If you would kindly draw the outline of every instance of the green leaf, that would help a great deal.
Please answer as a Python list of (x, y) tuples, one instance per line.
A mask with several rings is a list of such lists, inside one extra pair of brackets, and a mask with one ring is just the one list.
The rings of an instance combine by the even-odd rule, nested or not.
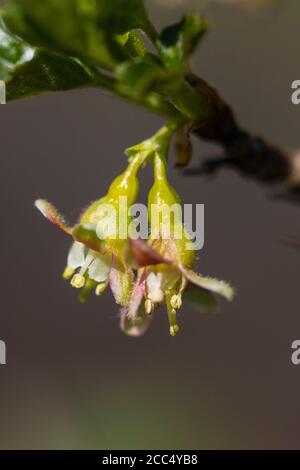
[(120, 46), (109, 31), (98, 28), (98, 2), (92, 2), (88, 0), (10, 0), (3, 13), (4, 20), (10, 31), (19, 36), (33, 46), (48, 48), (57, 52), (77, 57), (94, 64), (108, 68), (112, 68), (121, 60), (127, 58)]
[(96, 0), (98, 11), (98, 24), (103, 29), (110, 28), (111, 31), (116, 34), (122, 34), (135, 29), (143, 29), (150, 37), (153, 33), (153, 28), (148, 18), (144, 4), (144, 0)]
[(88, 86), (92, 86), (98, 78), (93, 69), (83, 65), (76, 59), (46, 50), (40, 49), (36, 49), (34, 56), (30, 61), (16, 67), (11, 72), (6, 84), (7, 100), (12, 100), (31, 96), (51, 91), (68, 90)]
[(186, 64), (190, 56), (193, 52), (207, 30), (208, 24), (205, 19), (197, 14), (193, 14), (184, 17), (181, 22), (168, 27), (161, 32), (160, 40), (156, 43), (163, 61), (167, 66), (181, 66)]
[(0, 22), (0, 79), (6, 81), (6, 97), (7, 101), (31, 96), (50, 91), (66, 90), (94, 85), (107, 87), (109, 78), (105, 77), (92, 67), (83, 64), (79, 60), (44, 49), (35, 49), (27, 45), (20, 39), (8, 33), (4, 27)]
[(77, 57), (84, 61), (112, 70), (119, 63), (127, 59), (129, 55), (125, 47), (123, 47), (117, 39), (117, 35), (122, 35), (134, 29), (139, 28), (152, 32), (152, 27), (148, 20), (142, 0), (42, 0), (10, 0), (3, 13), (4, 20), (8, 28), (15, 34), (19, 36), (33, 46), (47, 48), (57, 52)]
[(9, 34), (3, 27), (0, 22), (0, 80), (6, 80), (9, 76), (10, 71), (18, 64), (30, 59), (34, 53), (33, 49), (24, 44), (21, 40)]
[(210, 292), (206, 290), (196, 286), (192, 284), (189, 284), (185, 291), (183, 296), (183, 300), (189, 303), (196, 310), (202, 313), (212, 313), (218, 308), (218, 303), (214, 295)]

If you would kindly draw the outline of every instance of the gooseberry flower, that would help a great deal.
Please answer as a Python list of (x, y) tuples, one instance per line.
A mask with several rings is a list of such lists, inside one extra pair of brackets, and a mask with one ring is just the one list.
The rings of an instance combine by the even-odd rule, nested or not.
[[(166, 303), (171, 335), (175, 336), (178, 332), (177, 312), (185, 299), (202, 310), (211, 311), (217, 306), (216, 293), (230, 300), (233, 298), (233, 290), (227, 283), (198, 275), (193, 270), (196, 260), (196, 252), (191, 238), (180, 217), (176, 216), (176, 208), (181, 207), (181, 199), (166, 178), (166, 157), (171, 136), (178, 129), (178, 123), (171, 123), (162, 128), (155, 136), (127, 150), (127, 154), (130, 158), (128, 168), (112, 182), (105, 197), (94, 202), (83, 212), (78, 223), (72, 227), (68, 226), (61, 215), (49, 202), (40, 199), (35, 202), (36, 206), (49, 221), (73, 238), (63, 277), (70, 280), (73, 287), (81, 289), (80, 300), (84, 301), (92, 289), (100, 296), (109, 284), (117, 304), (121, 306), (121, 329), (132, 337), (143, 334), (150, 323), (154, 309)], [(150, 235), (146, 241), (138, 238), (129, 208), (135, 203), (139, 187), (137, 172), (150, 157), (154, 164), (154, 183), (148, 197), (148, 213), (150, 217)], [(117, 222), (114, 217), (111, 223), (111, 214), (116, 215)]]
[[(128, 206), (134, 203), (136, 199), (139, 185), (136, 173), (148, 155), (140, 152), (132, 158), (125, 172), (116, 178), (103, 198), (92, 203), (83, 213), (78, 224), (70, 228), (59, 213), (49, 202), (39, 199), (34, 204), (47, 219), (74, 239), (67, 258), (67, 264), (62, 277), (71, 280), (71, 285), (77, 289), (81, 289), (80, 300), (84, 301), (91, 290), (95, 290), (96, 295), (101, 295), (109, 284), (118, 305), (127, 305), (134, 275), (132, 268), (126, 263), (127, 249), (127, 235), (126, 230), (131, 218), (128, 212)], [(110, 223), (112, 212), (117, 218), (115, 225)], [(124, 234), (119, 233), (123, 230)]]
[(128, 334), (136, 336), (145, 332), (150, 322), (150, 317), (154, 310), (163, 303), (166, 304), (169, 322), (170, 334), (174, 337), (180, 330), (177, 320), (177, 311), (182, 305), (182, 300), (184, 296), (191, 302), (203, 310), (212, 310), (217, 304), (214, 294), (218, 294), (231, 301), (234, 294), (232, 289), (226, 282), (198, 275), (193, 270), (196, 260), (195, 250), (190, 249), (191, 239), (181, 220), (176, 219), (176, 213), (170, 220), (170, 209), (165, 213), (164, 208), (171, 209), (181, 203), (179, 196), (169, 183), (166, 176), (166, 163), (161, 155), (156, 153), (154, 159), (154, 173), (155, 179), (154, 184), (149, 194), (148, 209), (151, 215), (151, 232), (148, 242), (141, 240), (131, 240), (132, 248), (136, 259), (140, 267), (135, 285), (132, 291), (128, 305), (121, 313), (121, 326)]

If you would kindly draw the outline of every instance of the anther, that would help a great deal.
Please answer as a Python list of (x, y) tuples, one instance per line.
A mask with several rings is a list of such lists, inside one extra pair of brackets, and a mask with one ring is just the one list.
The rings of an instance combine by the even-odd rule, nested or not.
[(180, 295), (173, 295), (170, 301), (170, 304), (173, 309), (180, 309), (182, 305), (182, 299)]
[(146, 299), (145, 304), (145, 310), (148, 315), (151, 315), (152, 314), (154, 309), (154, 305), (152, 301), (150, 299)]
[(98, 296), (102, 295), (102, 294), (105, 290), (107, 286), (107, 283), (103, 282), (98, 284), (95, 290), (95, 294)]
[(175, 324), (175, 325), (170, 326), (170, 335), (174, 337), (174, 336), (178, 335), (177, 334), (180, 330), (180, 329), (179, 325)]
[(72, 267), (68, 266), (67, 266), (64, 271), (63, 274), (63, 278), (65, 279), (69, 279), (74, 273), (74, 269)]
[(76, 288), (82, 288), (84, 286), (85, 282), (85, 277), (79, 274), (75, 274), (72, 279), (71, 281), (71, 285)]

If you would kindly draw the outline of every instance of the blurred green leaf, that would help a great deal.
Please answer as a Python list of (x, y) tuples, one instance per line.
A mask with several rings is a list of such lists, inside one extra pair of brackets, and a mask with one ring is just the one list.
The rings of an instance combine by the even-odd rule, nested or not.
[(37, 49), (32, 60), (16, 67), (11, 73), (6, 85), (7, 95), (7, 100), (12, 100), (31, 96), (50, 91), (65, 90), (88, 86), (92, 86), (98, 78), (93, 69), (82, 65), (78, 60), (46, 50), (41, 49)]
[(114, 39), (113, 35), (99, 28), (97, 24), (97, 3), (86, 0), (11, 0), (4, 11), (3, 16), (5, 23), (10, 30), (33, 46), (48, 48), (57, 52), (81, 58), (85, 61), (105, 67), (111, 68), (121, 60), (126, 58), (121, 46)]
[(218, 307), (218, 303), (215, 296), (207, 290), (201, 288), (190, 283), (189, 284), (185, 291), (183, 296), (183, 300), (189, 303), (196, 310), (202, 313), (213, 313), (216, 309)]
[(116, 70), (117, 77), (119, 81), (119, 85), (118, 86), (121, 91), (132, 96), (137, 97), (141, 96), (148, 91), (155, 81), (162, 80), (167, 78), (166, 72), (154, 56), (148, 53), (142, 58), (138, 58), (134, 61), (126, 62), (120, 65)]
[(32, 57), (33, 53), (33, 49), (24, 44), (21, 40), (11, 35), (5, 31), (0, 22), (0, 79), (5, 81), (8, 77), (10, 72), (16, 65), (28, 60)]
[(126, 35), (127, 39), (123, 46), (124, 46), (131, 58), (132, 57), (139, 57), (141, 58), (145, 56), (146, 52), (147, 52), (144, 44), (142, 40), (137, 33), (136, 33), (132, 31), (128, 33), (126, 33)]
[(143, 0), (43, 0), (10, 0), (3, 13), (4, 20), (8, 28), (15, 34), (34, 46), (47, 48), (57, 52), (77, 57), (84, 61), (112, 70), (119, 63), (129, 58), (126, 48), (122, 47), (116, 36), (127, 33), (133, 29), (139, 28), (151, 31), (151, 25), (148, 20), (145, 10)]
[(161, 34), (160, 39), (157, 44), (163, 62), (168, 66), (182, 66), (186, 65), (190, 56), (193, 52), (207, 30), (208, 25), (205, 19), (197, 14), (193, 14), (184, 17), (181, 22), (170, 26), (164, 29)]
[(152, 34), (152, 26), (147, 15), (144, 4), (144, 0), (96, 0), (96, 3), (98, 11), (98, 25), (103, 29), (109, 28), (114, 34), (122, 34), (135, 29), (141, 29), (151, 36)]

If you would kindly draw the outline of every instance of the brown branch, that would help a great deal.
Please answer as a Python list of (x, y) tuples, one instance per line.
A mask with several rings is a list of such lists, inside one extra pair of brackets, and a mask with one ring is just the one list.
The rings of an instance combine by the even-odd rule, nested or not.
[(186, 170), (185, 174), (212, 174), (224, 167), (230, 167), (247, 177), (267, 184), (284, 183), (286, 189), (276, 196), (300, 203), (300, 152), (290, 154), (268, 143), (261, 138), (252, 135), (239, 127), (233, 112), (228, 104), (224, 102), (216, 90), (211, 87), (203, 80), (191, 74), (186, 77), (188, 82), (201, 96), (205, 96), (209, 106), (210, 112), (206, 120), (202, 121), (192, 129), (193, 133), (204, 140), (219, 144), (225, 150), (222, 158), (207, 160), (202, 163), (199, 168), (192, 170)]

